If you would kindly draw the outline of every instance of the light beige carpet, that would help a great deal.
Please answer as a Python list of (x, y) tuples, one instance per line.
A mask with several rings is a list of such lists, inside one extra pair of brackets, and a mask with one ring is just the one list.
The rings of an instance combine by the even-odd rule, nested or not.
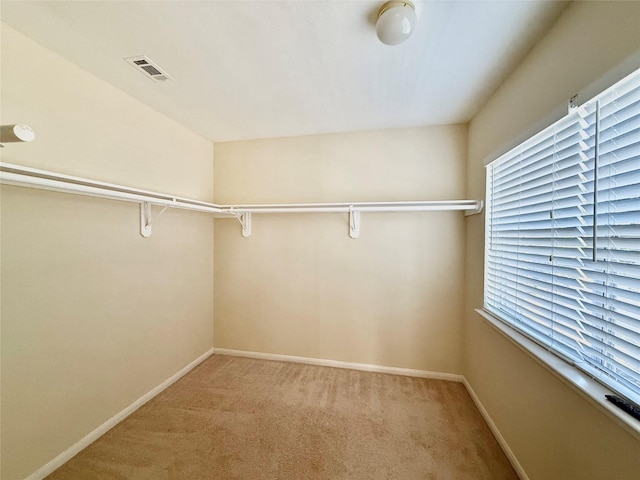
[(516, 480), (517, 476), (462, 385), (458, 383), (314, 366), (214, 355), (46, 478), (53, 480), (72, 479), (194, 479), (292, 479), (351, 479)]

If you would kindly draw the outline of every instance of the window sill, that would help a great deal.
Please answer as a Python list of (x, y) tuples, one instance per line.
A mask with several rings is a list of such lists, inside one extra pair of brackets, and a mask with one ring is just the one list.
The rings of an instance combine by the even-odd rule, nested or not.
[(596, 381), (583, 372), (545, 349), (506, 324), (484, 309), (474, 310), (490, 325), (501, 334), (511, 341), (528, 355), (545, 367), (555, 376), (571, 387), (592, 404), (602, 411), (637, 439), (640, 440), (640, 422), (606, 400), (605, 395), (614, 393), (600, 383)]

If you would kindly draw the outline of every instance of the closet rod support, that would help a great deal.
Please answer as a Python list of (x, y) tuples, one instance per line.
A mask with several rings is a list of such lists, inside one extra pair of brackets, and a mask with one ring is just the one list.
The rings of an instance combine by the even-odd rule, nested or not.
[(232, 212), (237, 220), (239, 221), (242, 227), (242, 236), (246, 238), (251, 236), (251, 216), (252, 216), (251, 212)]
[(140, 219), (141, 235), (146, 238), (150, 237), (152, 233), (151, 214), (151, 204), (148, 202), (142, 202), (140, 205)]
[(464, 213), (465, 216), (469, 216), (478, 214), (482, 213), (484, 205), (484, 201), (479, 199), (476, 203), (477, 205), (475, 209), (469, 210), (465, 210)]
[(354, 210), (352, 206), (349, 211), (349, 234), (351, 238), (355, 239), (359, 237), (360, 233), (360, 211)]
[(142, 202), (140, 205), (140, 217), (141, 235), (146, 238), (150, 237), (152, 233), (152, 229), (153, 221), (163, 214), (169, 206), (165, 205), (163, 209), (159, 213), (152, 217), (152, 212), (151, 208), (152, 206), (150, 202)]

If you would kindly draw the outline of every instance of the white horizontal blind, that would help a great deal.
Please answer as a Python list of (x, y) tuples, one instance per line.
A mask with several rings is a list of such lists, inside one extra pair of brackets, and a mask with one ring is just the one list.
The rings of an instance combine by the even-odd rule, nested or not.
[(640, 72), (639, 70), (578, 109), (493, 162), (487, 168), (486, 248), (485, 266), (485, 309), (636, 403), (640, 403)]

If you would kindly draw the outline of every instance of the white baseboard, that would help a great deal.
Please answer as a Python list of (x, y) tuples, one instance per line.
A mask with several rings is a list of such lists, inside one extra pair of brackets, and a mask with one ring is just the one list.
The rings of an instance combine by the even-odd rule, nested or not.
[(529, 478), (517, 459), (515, 455), (500, 432), (487, 411), (466, 378), (463, 377), (463, 383), (468, 392), (485, 421), (514, 469), (516, 473), (521, 480), (529, 480)]
[(78, 453), (149, 401), (155, 397), (182, 377), (213, 354), (214, 349), (210, 349), (169, 378), (141, 397), (91, 432), (76, 443), (26, 478), (25, 480), (41, 480), (65, 463)]
[(236, 356), (266, 360), (289, 362), (356, 370), (390, 374), (414, 377), (463, 382), (464, 378), (462, 375), (403, 368), (382, 366), (370, 364), (356, 363), (333, 360), (276, 354), (246, 351), (220, 348), (214, 348), (214, 354)]

